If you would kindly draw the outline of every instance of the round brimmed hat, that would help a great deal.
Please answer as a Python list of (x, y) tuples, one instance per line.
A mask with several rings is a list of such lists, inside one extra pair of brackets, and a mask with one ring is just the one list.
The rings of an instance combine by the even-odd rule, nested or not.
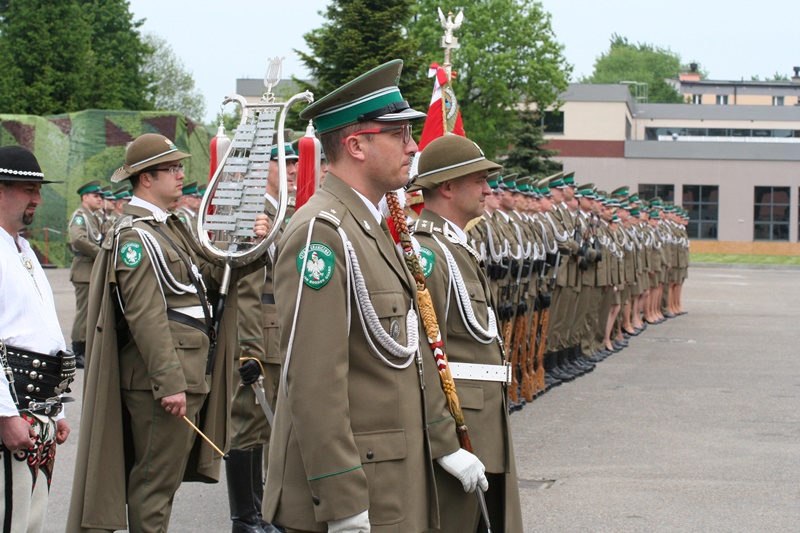
[(424, 189), (434, 189), (444, 182), (484, 170), (490, 171), (499, 170), (501, 166), (486, 159), (484, 153), (476, 143), (464, 137), (456, 135), (447, 135), (438, 138), (429, 143), (420, 155), (417, 170), (418, 174), (407, 191), (411, 192)]
[(194, 182), (184, 183), (182, 187), (182, 194), (185, 195), (198, 196), (202, 196), (198, 191), (198, 181), (192, 181)]
[(64, 183), (61, 181), (44, 180), (44, 175), (34, 154), (29, 150), (21, 146), (6, 146), (0, 148), (0, 181), (9, 181), (36, 182), (44, 184), (55, 183)]
[(426, 117), (425, 113), (412, 109), (406, 100), (404, 100), (397, 86), (404, 61), (396, 59), (379, 66), (352, 80), (305, 108), (300, 114), (300, 118), (304, 120), (313, 119), (318, 133), (321, 134), (360, 122), (372, 121), (385, 122), (412, 120)]
[(147, 169), (162, 163), (181, 160), (192, 156), (179, 151), (176, 145), (164, 135), (149, 133), (140, 136), (129, 145), (126, 151), (125, 164), (113, 174), (110, 181), (114, 183), (119, 183)]

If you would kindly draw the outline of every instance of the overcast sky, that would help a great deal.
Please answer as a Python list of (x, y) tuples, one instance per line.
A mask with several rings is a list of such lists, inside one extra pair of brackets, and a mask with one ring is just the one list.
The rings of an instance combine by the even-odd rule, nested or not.
[[(800, 23), (800, 2), (792, 0), (762, 0), (758, 2), (735, 0), (640, 2), (625, 0), (542, 0), (543, 8), (552, 15), (552, 24), (557, 40), (565, 46), (564, 54), (573, 67), (573, 81), (592, 74), (595, 59), (608, 49), (611, 36), (616, 32), (634, 43), (645, 42), (669, 49), (678, 54), (683, 63), (697, 60), (713, 79), (727, 80), (771, 77), (776, 72), (790, 76), (794, 65), (800, 66), (800, 52), (794, 52), (793, 38)], [(129, 0), (135, 19), (146, 19), (142, 31), (155, 33), (167, 40), (192, 76), (207, 102), (206, 120), (210, 122), (219, 110), (219, 104), (226, 95), (234, 91), (236, 78), (263, 78), (268, 58), (285, 55), (283, 76), (308, 76), (294, 49), (308, 51), (303, 35), (325, 21), (317, 13), (327, 5), (327, 0), (216, 0)], [(443, 3), (443, 12), (454, 7)]]

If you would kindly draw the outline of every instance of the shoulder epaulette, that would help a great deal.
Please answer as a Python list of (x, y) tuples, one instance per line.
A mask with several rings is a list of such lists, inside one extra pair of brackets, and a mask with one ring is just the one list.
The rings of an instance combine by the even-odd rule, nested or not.
[(338, 202), (335, 206), (326, 208), (320, 211), (316, 218), (319, 220), (324, 220), (333, 226), (333, 227), (338, 229), (341, 224), (342, 219), (341, 218), (347, 211), (342, 203)]

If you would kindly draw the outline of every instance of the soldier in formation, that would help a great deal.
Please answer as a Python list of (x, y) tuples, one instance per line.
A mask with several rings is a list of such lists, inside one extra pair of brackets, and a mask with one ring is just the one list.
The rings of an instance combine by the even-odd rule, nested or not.
[(680, 299), (681, 287), (687, 276), (688, 255), (687, 212), (656, 197), (647, 202), (624, 186), (607, 193), (590, 184), (576, 185), (574, 173), (558, 173), (538, 181), (513, 175), (491, 177), (489, 183), (496, 200), (485, 202), (484, 213), (468, 224), (470, 245), (480, 253), (497, 308), (501, 332), (513, 372), (509, 395), (509, 408), (512, 412), (551, 388), (592, 371), (597, 363), (628, 346), (629, 339), (640, 334), (648, 326), (685, 313)]

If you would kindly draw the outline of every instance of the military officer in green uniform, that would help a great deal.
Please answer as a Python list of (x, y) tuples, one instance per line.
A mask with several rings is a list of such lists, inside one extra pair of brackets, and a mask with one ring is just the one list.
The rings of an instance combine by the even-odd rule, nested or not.
[(422, 330), (416, 304), (416, 285), (392, 240), (378, 206), (385, 194), (406, 185), (411, 156), (416, 150), (409, 121), (425, 115), (410, 108), (397, 87), (403, 61), (394, 60), (363, 74), (306, 108), (300, 115), (303, 120), (314, 119), (330, 166), (322, 188), (294, 215), (279, 242), (275, 270), (275, 298), (278, 303), (282, 371), (270, 448), (263, 518), (290, 533), (301, 531), (421, 532), (440, 527), (432, 462), (434, 458), (470, 492), (485, 484), (484, 467), (475, 456), (459, 448), (454, 423), (445, 403), (432, 353)]
[[(182, 222), (165, 210), (180, 195), (183, 176), (182, 160), (188, 157), (163, 135), (145, 133), (128, 146), (124, 166), (113, 174), (112, 182), (130, 180), (134, 196), (99, 253), (91, 285), (89, 311), (91, 328), (80, 436), (67, 532), (127, 529), (132, 532), (160, 532), (167, 531), (174, 495), (182, 481), (218, 481), (220, 458), (184, 419), (194, 423), (217, 447), (225, 447), (228, 440), (232, 359), (235, 344), (236, 298), (233, 290), (219, 328), (215, 331), (211, 312), (215, 307), (223, 271), (197, 244)], [(267, 235), (267, 217), (255, 224), (256, 235)], [(256, 261), (235, 273), (247, 273), (264, 266), (264, 261)]]
[[(522, 524), (518, 488), (506, 401), (509, 369), (499, 338), (498, 323), (488, 281), (482, 269), (479, 253), (468, 244), (464, 229), (471, 219), (481, 215), (486, 197), (492, 194), (487, 181), (488, 172), (501, 167), (486, 159), (477, 144), (463, 137), (450, 135), (433, 140), (420, 155), (417, 177), (410, 190), (423, 190), (425, 205), (414, 227), (414, 236), (418, 241), (428, 287), (440, 326), (441, 333), (474, 451), (485, 465), (489, 487), (486, 497), (492, 529), (499, 531), (522, 531)], [(480, 512), (476, 498), (465, 493), (456, 479), (437, 467), (437, 483), (443, 519), (441, 531), (465, 533), (478, 531)]]
[(81, 203), (73, 213), (68, 224), (69, 244), (74, 256), (70, 270), (70, 278), (75, 290), (76, 309), (72, 332), (72, 347), (76, 357), (76, 366), (83, 369), (85, 362), (86, 332), (87, 323), (86, 321), (90, 278), (94, 261), (100, 250), (103, 240), (105, 216), (103, 211), (104, 199), (100, 181), (95, 180), (87, 183), (78, 188), (77, 193), (81, 198)]

